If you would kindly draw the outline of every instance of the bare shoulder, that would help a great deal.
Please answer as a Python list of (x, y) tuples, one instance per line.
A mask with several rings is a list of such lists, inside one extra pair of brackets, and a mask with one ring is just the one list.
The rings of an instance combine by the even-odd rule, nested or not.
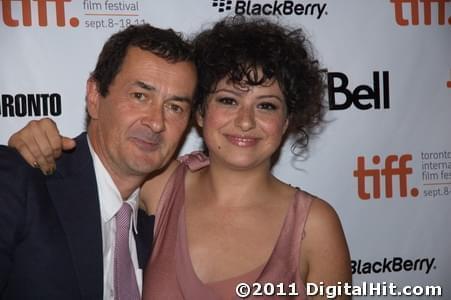
[(339, 282), (351, 282), (350, 256), (345, 237), (339, 217), (333, 207), (325, 201), (315, 197), (313, 199), (308, 217), (305, 226), (305, 237), (302, 244), (301, 253), (301, 257), (307, 266), (308, 270), (306, 278), (307, 282), (323, 282), (326, 284), (335, 285)]
[(306, 224), (306, 231), (317, 234), (329, 234), (338, 233), (342, 231), (341, 223), (339, 218), (334, 208), (330, 204), (323, 200), (319, 198), (312, 196), (313, 199), (311, 205), (310, 210)]
[(148, 178), (142, 186), (140, 193), (140, 204), (143, 209), (150, 215), (154, 215), (158, 207), (159, 201), (163, 192), (167, 182), (172, 174), (180, 163), (176, 160), (173, 160), (165, 169), (157, 173), (150, 174)]

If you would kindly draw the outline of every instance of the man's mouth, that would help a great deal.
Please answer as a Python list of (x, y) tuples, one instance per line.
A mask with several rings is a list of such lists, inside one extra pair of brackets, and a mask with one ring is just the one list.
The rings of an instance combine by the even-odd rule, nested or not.
[(143, 151), (147, 152), (151, 152), (157, 150), (160, 146), (160, 141), (156, 139), (148, 139), (140, 137), (132, 137), (131, 139), (134, 144), (140, 149)]

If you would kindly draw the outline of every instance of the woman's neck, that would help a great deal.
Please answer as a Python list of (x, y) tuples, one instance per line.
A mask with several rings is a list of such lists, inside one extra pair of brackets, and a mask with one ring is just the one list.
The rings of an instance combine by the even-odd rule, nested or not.
[(270, 162), (265, 162), (252, 168), (246, 169), (235, 169), (225, 165), (212, 159), (209, 167), (199, 174), (199, 184), (206, 193), (208, 197), (209, 201), (214, 201), (219, 206), (237, 207), (251, 206), (256, 204), (257, 195), (261, 195), (270, 191), (272, 186), (279, 181), (270, 173)]

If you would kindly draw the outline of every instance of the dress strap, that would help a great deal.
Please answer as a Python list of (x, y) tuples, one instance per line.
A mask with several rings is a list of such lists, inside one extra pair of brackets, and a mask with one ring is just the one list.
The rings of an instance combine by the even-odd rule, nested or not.
[(209, 159), (203, 152), (199, 151), (194, 151), (194, 152), (184, 155), (178, 158), (177, 160), (188, 167), (191, 171), (195, 171), (204, 167), (208, 165), (210, 161), (209, 160)]
[(293, 282), (298, 282), (299, 296), (294, 299), (305, 299), (305, 289), (301, 277), (299, 268), (300, 266), (300, 250), (301, 244), (304, 234), (304, 228), (312, 201), (314, 197), (304, 191), (298, 190), (295, 195), (292, 205), (288, 211), (278, 239), (271, 255), (262, 273), (256, 281), (263, 282), (282, 282), (288, 285)]
[(161, 196), (159, 202), (156, 213), (154, 232), (154, 241), (158, 240), (158, 237), (164, 235), (164, 232), (168, 225), (169, 219), (168, 214), (176, 212), (178, 213), (185, 200), (184, 189), (185, 174), (188, 170), (195, 171), (209, 164), (209, 158), (200, 151), (196, 151), (189, 154), (179, 157), (177, 161), (181, 162), (170, 176), (164, 188)]
[(165, 233), (173, 219), (169, 216), (175, 213), (178, 213), (184, 201), (184, 189), (182, 188), (184, 184), (184, 179), (187, 168), (185, 164), (179, 164), (171, 175), (166, 183), (160, 198), (155, 216), (154, 235), (154, 247), (153, 251), (155, 251), (160, 239), (164, 237)]

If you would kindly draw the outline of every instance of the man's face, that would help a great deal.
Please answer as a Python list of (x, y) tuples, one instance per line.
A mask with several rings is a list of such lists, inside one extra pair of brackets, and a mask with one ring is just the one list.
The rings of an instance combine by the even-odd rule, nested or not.
[(94, 148), (104, 164), (113, 177), (126, 178), (133, 176), (142, 177), (166, 165), (173, 155), (187, 126), (190, 115), (191, 104), (196, 82), (196, 73), (194, 65), (188, 62), (171, 63), (149, 52), (136, 47), (130, 47), (127, 53), (120, 70), (109, 87), (109, 94), (103, 98), (98, 92), (95, 82), (88, 80), (88, 111), (91, 117), (91, 121), (88, 130)]

